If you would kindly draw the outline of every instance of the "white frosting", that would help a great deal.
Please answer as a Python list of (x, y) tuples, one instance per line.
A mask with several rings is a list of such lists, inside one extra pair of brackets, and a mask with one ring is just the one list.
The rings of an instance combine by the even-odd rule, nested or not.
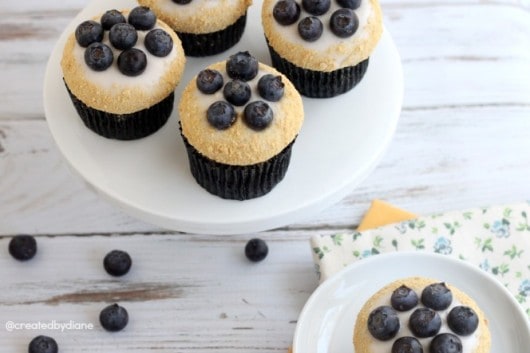
[[(323, 52), (327, 51), (330, 47), (342, 43), (349, 43), (366, 38), (369, 34), (364, 30), (373, 11), (372, 7), (369, 0), (362, 0), (359, 8), (352, 11), (357, 15), (359, 22), (358, 30), (351, 36), (346, 38), (337, 37), (330, 29), (330, 18), (335, 11), (342, 8), (335, 0), (331, 0), (331, 4), (330, 8), (325, 14), (318, 16), (323, 25), (323, 32), (320, 38), (313, 42), (306, 41), (300, 35), (298, 31), (298, 23), (307, 16), (314, 16), (307, 12), (303, 7), (300, 0), (297, 0), (301, 10), (299, 19), (295, 23), (285, 26), (280, 24), (273, 18), (273, 30), (281, 35), (288, 42), (308, 48), (316, 51)], [(336, 67), (342, 67), (344, 62), (350, 55), (349, 51), (341, 53), (335, 52), (334, 57)], [(278, 1), (271, 1), (263, 10), (272, 13), (275, 5)]]
[[(418, 308), (425, 307), (421, 302), (414, 308), (405, 312), (396, 311), (400, 322), (400, 328), (397, 334), (393, 339), (386, 341), (382, 341), (375, 339), (371, 340), (370, 348), (370, 352), (375, 353), (389, 353), (395, 340), (399, 339), (400, 337), (409, 336), (415, 337), (408, 325), (410, 315)], [(478, 338), (480, 334), (481, 325), (477, 329), (473, 334), (466, 336), (457, 335), (460, 339), (462, 343), (462, 353), (473, 353), (478, 345)], [(449, 327), (447, 323), (447, 317), (452, 308), (463, 304), (453, 297), (453, 300), (450, 306), (445, 310), (436, 312), (440, 315), (442, 323), (441, 329), (438, 334), (445, 333), (454, 333)], [(428, 352), (429, 343), (435, 337), (421, 338), (416, 337), (423, 346), (424, 352)], [(383, 305), (391, 306), (390, 298), (384, 298), (375, 307)]]
[[(177, 51), (174, 47), (166, 57), (158, 57), (149, 53), (144, 44), (144, 38), (150, 30), (145, 31), (137, 30), (138, 38), (137, 42), (134, 47), (141, 50), (146, 54), (147, 60), (147, 65), (143, 73), (137, 76), (126, 76), (119, 71), (117, 63), (118, 57), (121, 51), (113, 47), (109, 40), (109, 31), (105, 31), (104, 38), (102, 42), (107, 45), (112, 49), (114, 57), (112, 65), (104, 71), (96, 71), (87, 66), (84, 59), (85, 49), (76, 43), (73, 54), (82, 69), (87, 80), (102, 88), (107, 89), (117, 92), (129, 89), (138, 89), (146, 92), (150, 92), (159, 84), (160, 80), (166, 73), (171, 63), (176, 59)], [(162, 27), (156, 26), (153, 29)]]

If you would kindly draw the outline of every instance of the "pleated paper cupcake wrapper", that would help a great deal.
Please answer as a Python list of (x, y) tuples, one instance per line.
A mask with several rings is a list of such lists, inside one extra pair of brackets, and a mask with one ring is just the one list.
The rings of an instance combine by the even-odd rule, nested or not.
[(235, 45), (242, 37), (246, 24), (246, 13), (233, 24), (219, 31), (210, 33), (200, 34), (177, 32), (182, 44), (186, 56), (200, 57), (218, 54), (225, 51)]
[(132, 140), (142, 138), (152, 134), (161, 128), (167, 121), (172, 111), (174, 102), (174, 92), (160, 102), (150, 107), (140, 111), (128, 114), (115, 114), (102, 111), (89, 107), (75, 96), (66, 85), (69, 94), (76, 110), (83, 122), (89, 129), (102, 136), (108, 138), (122, 140)]
[(261, 163), (245, 166), (237, 166), (220, 163), (212, 160), (206, 157), (199, 152), (182, 136), (187, 150), (191, 172), (196, 181), (200, 185), (210, 193), (225, 199), (244, 200), (260, 197), (270, 192), (284, 177), (286, 173), (290, 162), (291, 152), (294, 140), (277, 155), (266, 161)]
[(368, 67), (369, 59), (363, 61), (356, 65), (343, 68), (330, 72), (316, 71), (302, 68), (281, 57), (267, 41), (267, 43), (271, 57), (272, 65), (279, 71), (286, 75), (302, 95), (313, 98), (330, 98), (347, 92), (357, 85), (362, 79)]

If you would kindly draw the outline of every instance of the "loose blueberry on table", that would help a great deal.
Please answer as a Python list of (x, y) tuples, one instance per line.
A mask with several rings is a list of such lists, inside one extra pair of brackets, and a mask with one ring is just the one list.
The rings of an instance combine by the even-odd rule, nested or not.
[(28, 349), (28, 353), (58, 353), (58, 346), (56, 342), (53, 338), (47, 336), (41, 335), (32, 339), (32, 340), (29, 344)]
[(117, 304), (113, 304), (103, 309), (100, 313), (99, 319), (102, 326), (105, 330), (113, 332), (119, 331), (123, 329), (128, 323), (128, 314), (125, 308), (122, 307)]
[(248, 259), (253, 262), (259, 262), (265, 259), (268, 254), (268, 246), (264, 240), (257, 238), (255, 238), (248, 241), (245, 247), (245, 254)]
[(103, 262), (104, 268), (109, 275), (116, 276), (122, 276), (126, 274), (130, 269), (132, 265), (132, 260), (130, 256), (127, 252), (120, 250), (113, 250), (105, 255)]
[(36, 241), (34, 237), (30, 235), (16, 235), (10, 240), (8, 248), (10, 253), (12, 257), (20, 261), (25, 261), (29, 260), (34, 257), (37, 251), (37, 245)]

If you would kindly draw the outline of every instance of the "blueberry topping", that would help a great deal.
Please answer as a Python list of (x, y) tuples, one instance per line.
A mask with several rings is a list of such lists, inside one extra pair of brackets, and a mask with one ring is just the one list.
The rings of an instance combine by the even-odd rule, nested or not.
[(461, 340), (456, 335), (449, 333), (445, 333), (438, 335), (431, 341), (429, 349), (429, 353), (462, 353), (463, 348)]
[(251, 96), (251, 91), (250, 86), (245, 82), (237, 79), (228, 82), (224, 87), (223, 92), (224, 97), (227, 101), (236, 106), (242, 106), (248, 102)]
[(215, 128), (219, 130), (224, 130), (228, 128), (235, 122), (236, 118), (236, 113), (234, 107), (230, 104), (224, 101), (217, 101), (210, 105), (207, 111), (207, 119), (210, 124)]
[(139, 49), (135, 48), (131, 48), (122, 52), (119, 56), (117, 61), (119, 70), (123, 74), (129, 76), (137, 76), (141, 74), (145, 69), (147, 65), (147, 59), (145, 53)]
[(416, 338), (408, 336), (406, 336), (398, 339), (394, 342), (390, 353), (424, 353), (423, 348), (420, 342)]
[(96, 42), (89, 45), (85, 50), (84, 56), (85, 62), (92, 70), (97, 71), (104, 71), (112, 65), (113, 59), (113, 53), (109, 46), (99, 42)]
[(333, 33), (337, 36), (342, 38), (346, 38), (352, 36), (357, 30), (359, 25), (359, 21), (357, 15), (350, 9), (343, 8), (335, 11), (332, 15), (330, 19), (330, 27)]
[(400, 311), (407, 311), (415, 307), (418, 303), (418, 297), (415, 291), (404, 285), (401, 285), (400, 287), (394, 290), (391, 296), (391, 304), (394, 309)]
[(323, 25), (321, 21), (316, 17), (312, 16), (313, 17), (306, 17), (298, 23), (298, 31), (301, 37), (305, 40), (311, 42), (316, 41), (322, 35), (323, 31)]
[(109, 35), (109, 39), (112, 45), (117, 49), (121, 50), (125, 50), (131, 48), (136, 44), (138, 37), (136, 29), (130, 24), (126, 23), (118, 23), (113, 26), (110, 30)]
[(257, 75), (258, 71), (258, 61), (252, 56), (247, 52), (239, 52), (229, 57), (226, 64), (226, 70), (229, 76), (233, 79), (237, 79), (241, 80), (246, 81), (252, 80)]
[(279, 0), (275, 5), (273, 9), (273, 16), (278, 23), (282, 25), (290, 25), (294, 23), (299, 19), (300, 15), (300, 7), (298, 3), (294, 0)]
[(361, 3), (362, 0), (337, 0), (337, 3), (342, 7), (354, 10), (360, 7)]
[(128, 314), (125, 308), (122, 307), (117, 304), (112, 304), (103, 309), (100, 313), (99, 319), (102, 326), (105, 330), (113, 332), (119, 331), (123, 329), (128, 323)]
[(41, 335), (32, 339), (28, 347), (28, 353), (58, 353), (58, 346), (56, 342), (53, 338), (47, 336)]
[(138, 6), (131, 10), (128, 19), (129, 23), (134, 26), (138, 30), (148, 30), (154, 27), (156, 22), (156, 16), (148, 7), (142, 6)]
[(244, 112), (244, 120), (247, 125), (254, 130), (259, 131), (264, 129), (269, 126), (273, 119), (273, 111), (267, 103), (263, 101), (255, 101), (250, 103), (245, 107)]
[(25, 261), (30, 259), (34, 257), (37, 251), (37, 245), (36, 241), (34, 237), (30, 235), (16, 235), (10, 240), (8, 248), (10, 253), (12, 257), (20, 261)]
[(197, 77), (196, 81), (197, 87), (202, 93), (207, 94), (212, 94), (218, 91), (222, 87), (224, 83), (222, 74), (216, 70), (206, 69), (201, 71), (200, 71)]
[(331, 4), (331, 0), (302, 0), (302, 5), (305, 10), (311, 14), (317, 16), (325, 14), (330, 8)]
[(182, 5), (190, 3), (193, 0), (172, 0), (174, 3)]
[(479, 324), (479, 320), (477, 315), (474, 310), (469, 307), (465, 306), (457, 306), (450, 310), (448, 315), (447, 320), (448, 325), (452, 331), (459, 335), (463, 336), (467, 336), (472, 334), (477, 328)]
[(173, 47), (173, 41), (171, 37), (168, 33), (161, 29), (153, 29), (146, 35), (144, 43), (148, 51), (153, 55), (159, 57), (164, 57), (168, 55), (172, 51)]
[(384, 341), (392, 339), (396, 335), (400, 328), (400, 324), (399, 319), (396, 312), (389, 306), (380, 306), (372, 311), (369, 315), (368, 320), (368, 329), (372, 336), (377, 339)]
[(264, 260), (268, 254), (268, 246), (264, 240), (257, 238), (255, 238), (248, 241), (245, 247), (245, 255), (250, 261), (254, 262), (258, 262)]
[(450, 290), (445, 283), (433, 283), (425, 288), (422, 292), (421, 296), (421, 300), (424, 305), (434, 310), (443, 310), (447, 309), (450, 305), (452, 301), (452, 294)]
[(92, 20), (87, 20), (89, 21), (85, 21), (78, 25), (75, 31), (75, 38), (79, 45), (83, 47), (87, 47), (94, 42), (98, 42), (102, 41), (103, 37), (103, 28), (100, 23)]
[(132, 264), (132, 261), (130, 256), (127, 252), (119, 250), (113, 250), (107, 254), (104, 258), (103, 264), (106, 272), (113, 276), (122, 276), (126, 274), (129, 270)]
[(271, 74), (263, 75), (258, 82), (258, 91), (262, 98), (272, 102), (276, 102), (280, 100), (284, 93), (284, 84), (282, 81), (281, 76), (275, 76)]
[(442, 322), (440, 317), (438, 313), (432, 309), (426, 308), (417, 308), (411, 315), (409, 321), (409, 327), (415, 336), (421, 338), (431, 337), (437, 334), (441, 327)]
[(102, 26), (104, 30), (109, 30), (111, 29), (113, 25), (120, 23), (126, 23), (126, 19), (124, 15), (119, 11), (115, 9), (111, 10), (109, 10), (105, 12), (102, 16), (100, 20)]

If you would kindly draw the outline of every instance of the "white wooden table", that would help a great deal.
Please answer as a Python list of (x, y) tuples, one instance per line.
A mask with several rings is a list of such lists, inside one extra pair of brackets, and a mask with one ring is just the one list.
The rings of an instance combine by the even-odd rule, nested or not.
[[(530, 0), (414, 0), (410, 1), (382, 0), (386, 25), (401, 53), (405, 77), (405, 99), (397, 132), (382, 162), (357, 189), (337, 204), (295, 225), (256, 234), (213, 236), (168, 231), (132, 218), (92, 193), (79, 178), (69, 172), (49, 133), (43, 112), (42, 87), (46, 61), (61, 31), (89, 0), (49, 1), (25, 0), (1, 0), (0, 7), (0, 304), (0, 352), (24, 352), (30, 339), (40, 333), (55, 337), (62, 352), (152, 351), (185, 352), (285, 352), (290, 345), (299, 311), (317, 285), (308, 242), (310, 236), (354, 229), (372, 199), (380, 198), (420, 214), (530, 199)], [(125, 331), (111, 335), (100, 328), (97, 316), (103, 307), (116, 301), (128, 308), (131, 319)], [(40, 250), (35, 260), (21, 264), (10, 257), (6, 248), (12, 235), (26, 233), (36, 236)], [(111, 279), (101, 266), (103, 256), (113, 248), (128, 250), (134, 262), (132, 271), (125, 278)], [(60, 322), (93, 323), (93, 330), (6, 330), (3, 325), (10, 320), (17, 323)], [(264, 262), (252, 265), (243, 256), (244, 243), (257, 236), (267, 240), (271, 252)]]

